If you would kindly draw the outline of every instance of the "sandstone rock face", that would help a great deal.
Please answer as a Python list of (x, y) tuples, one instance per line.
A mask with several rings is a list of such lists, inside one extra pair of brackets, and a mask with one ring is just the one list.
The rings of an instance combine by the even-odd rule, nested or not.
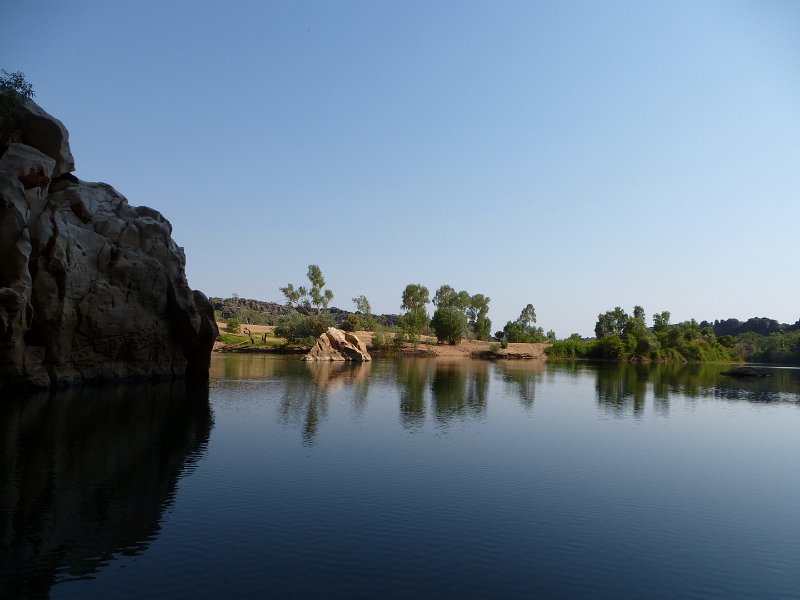
[(210, 304), (203, 294), (189, 289), (185, 274), (185, 255), (171, 238), (171, 224), (152, 208), (130, 206), (125, 197), (108, 184), (83, 182), (69, 173), (75, 168), (65, 127), (30, 101), (26, 106), (28, 113), (13, 132), (3, 132), (10, 143), (0, 147), (0, 387), (55, 387), (100, 379), (141, 378), (168, 376), (207, 377), (211, 348), (218, 332)]
[(371, 357), (367, 351), (365, 344), (354, 335), (336, 328), (331, 327), (318, 338), (317, 342), (310, 352), (304, 356), (304, 360), (311, 361), (354, 361), (359, 362), (370, 361)]

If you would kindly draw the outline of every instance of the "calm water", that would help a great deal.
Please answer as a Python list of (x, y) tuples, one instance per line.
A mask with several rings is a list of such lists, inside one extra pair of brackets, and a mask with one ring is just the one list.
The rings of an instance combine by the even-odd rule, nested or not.
[(309, 365), (293, 359), (264, 356), (215, 356), (209, 390), (187, 390), (180, 384), (97, 388), (0, 403), (0, 597), (109, 598), (371, 597), (460, 598), (477, 597), (800, 598), (800, 369), (776, 369), (774, 378), (747, 381), (720, 377), (721, 366), (652, 367), (387, 360), (365, 365)]

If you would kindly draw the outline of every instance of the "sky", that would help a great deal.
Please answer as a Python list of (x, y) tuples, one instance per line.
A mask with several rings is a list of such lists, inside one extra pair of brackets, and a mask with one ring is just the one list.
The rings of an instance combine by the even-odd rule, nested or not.
[(794, 324), (800, 317), (800, 3), (791, 1), (433, 1), (135, 2), (27, 0), (5, 4), (0, 22), (0, 69), (25, 72), (40, 105), (67, 125), (79, 179), (109, 182), (133, 204), (155, 207), (173, 223), (175, 241), (186, 250), (189, 285), (208, 294), (283, 301), (280, 286), (304, 283), (308, 264), (319, 264), (338, 307), (353, 310), (352, 297), (366, 294), (375, 313), (399, 312), (403, 287), (420, 282), (433, 293), (442, 284), (489, 296), (494, 331), (532, 302), (540, 325), (562, 337), (574, 332), (591, 335), (599, 312), (642, 305), (648, 315), (668, 309), (674, 321), (763, 316)]

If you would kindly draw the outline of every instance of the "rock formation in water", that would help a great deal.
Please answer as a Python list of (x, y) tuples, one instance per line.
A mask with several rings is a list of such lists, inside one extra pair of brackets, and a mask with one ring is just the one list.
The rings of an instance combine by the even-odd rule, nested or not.
[(71, 174), (75, 167), (64, 125), (30, 101), (26, 101), (24, 116), (16, 121), (11, 131), (0, 131), (0, 341), (0, 387), (57, 387), (99, 379), (140, 378), (172, 376), (207, 377), (211, 350), (217, 331), (212, 308), (204, 294), (190, 289), (186, 280), (184, 251), (171, 239), (171, 225), (159, 212), (147, 207), (134, 207), (109, 184), (83, 182)]
[(371, 357), (368, 352), (364, 343), (353, 334), (331, 327), (318, 338), (315, 345), (308, 354), (304, 355), (304, 360), (311, 361), (354, 361), (359, 362), (370, 361)]

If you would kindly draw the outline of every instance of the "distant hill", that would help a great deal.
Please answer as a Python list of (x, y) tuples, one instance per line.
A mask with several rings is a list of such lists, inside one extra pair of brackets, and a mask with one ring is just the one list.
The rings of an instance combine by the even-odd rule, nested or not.
[[(272, 302), (237, 297), (225, 298), (212, 297), (210, 300), (218, 320), (224, 321), (236, 317), (242, 324), (276, 325), (280, 318), (288, 314), (291, 309), (285, 305)], [(332, 307), (327, 310), (338, 324), (344, 323), (348, 316), (356, 313)], [(396, 326), (399, 316), (395, 314), (374, 315), (379, 324), (386, 326)], [(304, 309), (300, 308), (298, 312), (309, 313)]]

